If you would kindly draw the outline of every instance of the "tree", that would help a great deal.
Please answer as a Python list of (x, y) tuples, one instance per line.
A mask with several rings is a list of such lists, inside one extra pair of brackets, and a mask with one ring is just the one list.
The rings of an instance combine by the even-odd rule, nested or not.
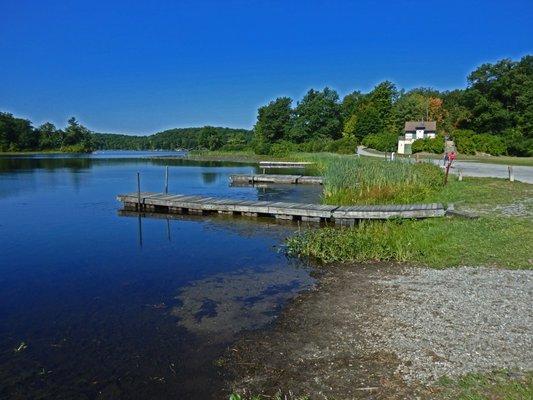
[(289, 137), (293, 142), (300, 143), (309, 140), (324, 138), (329, 138), (336, 139), (341, 137), (342, 125), (340, 113), (339, 96), (335, 91), (326, 87), (323, 91), (317, 91), (311, 88), (304, 97), (298, 104), (295, 110), (294, 122), (290, 131)]
[(273, 143), (287, 138), (291, 127), (292, 113), (291, 105), (293, 100), (288, 97), (280, 97), (266, 105), (259, 108), (258, 111), (257, 122), (254, 128), (254, 131), (257, 141), (267, 143)]
[(78, 151), (90, 151), (92, 148), (92, 139), (90, 131), (86, 128), (77, 122), (77, 120), (73, 117), (68, 120), (68, 124), (66, 129), (63, 141), (63, 146), (76, 146)]
[(37, 132), (39, 139), (39, 149), (60, 149), (63, 139), (63, 131), (57, 130), (54, 124), (47, 122), (37, 128)]

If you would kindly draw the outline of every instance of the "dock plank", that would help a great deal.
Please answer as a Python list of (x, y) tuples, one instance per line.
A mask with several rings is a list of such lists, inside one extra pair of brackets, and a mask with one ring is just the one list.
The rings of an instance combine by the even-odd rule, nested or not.
[[(215, 211), (241, 213), (248, 216), (265, 215), (281, 218), (293, 218), (309, 220), (321, 220), (352, 221), (358, 219), (418, 218), (440, 217), (445, 215), (445, 210), (442, 204), (435, 203), (427, 204), (393, 205), (366, 205), (344, 206), (317, 204), (252, 200), (218, 198), (207, 196), (141, 192), (141, 209), (153, 209), (157, 206), (156, 210), (163, 212), (166, 210), (170, 213), (184, 211), (182, 210), (217, 212)], [(128, 194), (119, 194), (116, 199), (129, 206), (129, 210), (138, 203), (138, 194), (133, 192)]]

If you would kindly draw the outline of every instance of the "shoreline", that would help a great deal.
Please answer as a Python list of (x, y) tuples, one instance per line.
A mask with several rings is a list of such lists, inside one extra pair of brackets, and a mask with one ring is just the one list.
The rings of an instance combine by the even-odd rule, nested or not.
[(448, 392), (441, 384), (442, 379), (458, 379), (472, 373), (490, 373), (497, 368), (513, 371), (512, 379), (531, 379), (533, 352), (532, 339), (526, 334), (533, 321), (533, 314), (527, 307), (533, 300), (533, 271), (467, 267), (437, 270), (390, 263), (370, 264), (337, 264), (318, 270), (318, 286), (292, 299), (271, 327), (265, 330), (245, 333), (226, 353), (225, 372), (230, 378), (228, 390), (248, 396), (257, 395), (273, 396), (277, 393), (292, 393), (294, 400), (307, 395), (311, 399), (335, 398), (340, 399), (365, 398), (439, 398)]

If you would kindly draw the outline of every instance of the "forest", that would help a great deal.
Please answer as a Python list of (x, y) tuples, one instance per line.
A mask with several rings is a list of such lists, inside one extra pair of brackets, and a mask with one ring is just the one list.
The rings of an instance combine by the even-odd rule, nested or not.
[(437, 138), (433, 140), (418, 140), (413, 145), (413, 152), (423, 151), (441, 154), (444, 150), (444, 137), (454, 138), (459, 153), (466, 154), (484, 153), (495, 155), (533, 156), (533, 56), (527, 55), (517, 62), (508, 59), (482, 65), (468, 75), (466, 88), (449, 91), (440, 91), (430, 88), (417, 88), (407, 91), (398, 89), (392, 82), (386, 81), (379, 83), (369, 93), (353, 92), (340, 99), (338, 93), (327, 87), (322, 90), (310, 89), (295, 107), (290, 97), (280, 97), (259, 108), (255, 126), (253, 144), (256, 152), (266, 154), (279, 154), (292, 151), (331, 151), (345, 153), (353, 153), (358, 143), (381, 151), (392, 151), (396, 149), (398, 136), (402, 134), (404, 123), (409, 120), (433, 120), (437, 122)]
[(53, 151), (86, 152), (99, 149), (129, 149), (133, 150), (162, 149), (253, 150), (259, 154), (281, 155), (296, 151), (314, 152), (325, 151), (352, 154), (359, 143), (381, 151), (394, 151), (405, 122), (409, 120), (433, 120), (437, 122), (437, 139), (413, 142), (413, 152), (425, 152), (442, 153), (444, 149), (444, 137), (454, 138), (459, 153), (466, 154), (482, 153), (496, 155), (533, 156), (533, 56), (528, 55), (517, 61), (507, 59), (481, 65), (467, 76), (467, 88), (445, 91), (422, 87), (409, 90), (398, 89), (394, 83), (385, 81), (378, 84), (368, 93), (354, 91), (341, 98), (336, 91), (327, 87), (322, 90), (310, 89), (296, 105), (290, 97), (279, 97), (258, 109), (256, 123), (252, 130), (217, 127), (179, 128), (166, 130), (147, 136), (120, 135), (91, 132), (72, 117), (64, 129), (57, 129), (52, 123), (45, 123), (34, 129), (30, 121), (0, 111), (0, 151)]
[(64, 129), (57, 129), (53, 124), (48, 122), (34, 128), (29, 120), (15, 117), (12, 114), (0, 112), (0, 152), (37, 151), (91, 152), (94, 149), (93, 136), (91, 132), (74, 118), (69, 119), (67, 125)]

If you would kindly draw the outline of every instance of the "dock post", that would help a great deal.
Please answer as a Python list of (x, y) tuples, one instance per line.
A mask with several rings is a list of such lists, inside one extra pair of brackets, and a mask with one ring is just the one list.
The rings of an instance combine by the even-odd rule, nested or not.
[(137, 207), (138, 211), (141, 211), (141, 197), (140, 180), (140, 174), (141, 173), (137, 172), (137, 189), (138, 205)]
[(513, 168), (512, 166), (508, 166), (509, 180), (510, 182), (514, 182), (514, 173)]
[(168, 194), (168, 176), (169, 174), (168, 175), (169, 170), (167, 165), (165, 171), (165, 194)]

